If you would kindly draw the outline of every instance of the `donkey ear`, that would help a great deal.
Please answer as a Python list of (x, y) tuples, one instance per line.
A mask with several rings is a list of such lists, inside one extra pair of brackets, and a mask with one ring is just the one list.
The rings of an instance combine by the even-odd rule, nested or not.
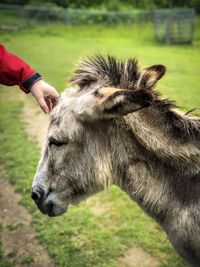
[(153, 87), (154, 87), (158, 80), (162, 78), (164, 75), (166, 71), (166, 67), (162, 65), (154, 65), (152, 66), (151, 66), (142, 70), (141, 75), (138, 81), (138, 86), (136, 86), (140, 89), (149, 89)]
[(150, 90), (128, 90), (115, 88), (111, 88), (105, 87), (107, 88), (102, 88), (98, 90), (97, 97), (99, 97), (99, 99), (95, 108), (95, 115), (100, 118), (113, 118), (118, 116), (122, 116), (127, 114), (138, 110), (144, 107), (148, 107), (151, 103), (153, 99), (153, 97)]
[(75, 113), (78, 119), (82, 121), (91, 121), (101, 119), (108, 119), (117, 117), (122, 116), (127, 114), (149, 106), (153, 100), (152, 90), (130, 90), (108, 87), (102, 87), (104, 88), (97, 89), (92, 92), (88, 92), (84, 93), (78, 97), (75, 107)]

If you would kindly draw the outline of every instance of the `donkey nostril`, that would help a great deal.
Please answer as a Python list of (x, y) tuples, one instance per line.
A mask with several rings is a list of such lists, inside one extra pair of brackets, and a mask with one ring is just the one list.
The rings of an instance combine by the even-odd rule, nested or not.
[(32, 199), (36, 202), (38, 202), (43, 198), (44, 194), (44, 190), (40, 188), (35, 189), (37, 190), (33, 190), (31, 195)]
[(34, 201), (38, 200), (40, 196), (39, 195), (37, 192), (32, 192), (31, 197)]

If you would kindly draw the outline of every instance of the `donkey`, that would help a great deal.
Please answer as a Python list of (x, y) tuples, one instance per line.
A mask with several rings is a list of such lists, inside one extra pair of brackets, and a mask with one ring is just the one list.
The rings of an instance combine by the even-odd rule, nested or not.
[(178, 112), (174, 103), (161, 97), (155, 90), (156, 83), (165, 73), (166, 68), (162, 65), (155, 65), (143, 69), (138, 66), (137, 60), (133, 59), (123, 61), (110, 57), (98, 56), (84, 60), (75, 71), (71, 79), (74, 86), (61, 95), (60, 101), (51, 113), (46, 144), (33, 182), (32, 196), (41, 212), (50, 216), (58, 216), (66, 212), (69, 204), (74, 204), (114, 184), (120, 187), (124, 191), (149, 215), (162, 227), (176, 250), (190, 265), (195, 267), (200, 266), (200, 120)]

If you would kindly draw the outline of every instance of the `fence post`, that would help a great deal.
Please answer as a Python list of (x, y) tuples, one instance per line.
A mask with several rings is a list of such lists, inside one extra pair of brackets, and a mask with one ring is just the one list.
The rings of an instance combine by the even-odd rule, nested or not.
[(64, 15), (64, 20), (65, 24), (70, 24), (70, 19), (69, 10), (66, 8), (63, 9)]
[(27, 26), (26, 12), (26, 11), (24, 7), (21, 7), (20, 11), (19, 9), (19, 14), (21, 18), (21, 20), (20, 24), (22, 28), (25, 28), (26, 24)]

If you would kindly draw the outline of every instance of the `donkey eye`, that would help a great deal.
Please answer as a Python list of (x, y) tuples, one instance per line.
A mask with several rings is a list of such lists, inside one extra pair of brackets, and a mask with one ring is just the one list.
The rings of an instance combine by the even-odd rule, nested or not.
[(49, 144), (48, 142), (49, 146), (53, 145), (57, 146), (61, 146), (65, 144), (65, 143), (57, 140), (51, 137), (49, 140)]

